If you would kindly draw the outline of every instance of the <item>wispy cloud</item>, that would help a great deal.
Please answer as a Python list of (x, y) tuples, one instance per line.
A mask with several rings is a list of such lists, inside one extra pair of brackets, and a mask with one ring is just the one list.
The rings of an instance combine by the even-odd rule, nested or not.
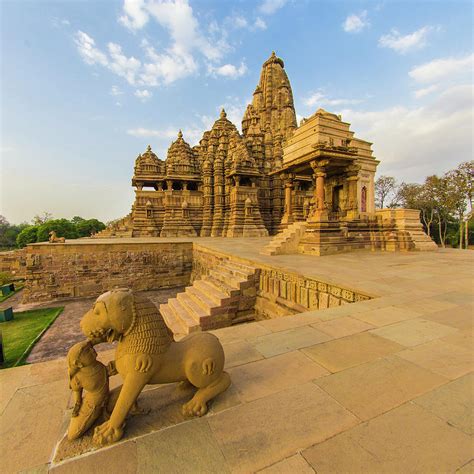
[(123, 94), (123, 92), (118, 86), (114, 85), (111, 87), (110, 94), (113, 96), (119, 96)]
[(400, 54), (404, 54), (414, 50), (419, 50), (426, 46), (428, 35), (433, 31), (439, 29), (431, 26), (425, 26), (407, 35), (403, 35), (396, 29), (392, 29), (390, 33), (380, 37), (378, 43), (380, 47), (388, 48), (393, 50)]
[(358, 33), (371, 25), (368, 19), (368, 14), (366, 9), (359, 14), (352, 14), (347, 17), (343, 23), (342, 26), (344, 30), (349, 33)]
[(360, 99), (336, 98), (330, 98), (325, 95), (322, 91), (317, 91), (312, 93), (307, 97), (302, 100), (305, 106), (312, 107), (317, 105), (320, 106), (329, 106), (354, 105), (364, 102)]
[(263, 0), (260, 4), (258, 8), (260, 12), (266, 15), (271, 15), (275, 13), (275, 12), (285, 6), (285, 4), (289, 1), (287, 0)]
[(70, 26), (70, 21), (64, 18), (52, 17), (51, 20), (51, 24), (56, 28), (62, 28)]
[(79, 53), (85, 63), (90, 65), (99, 64), (103, 66), (107, 66), (108, 64), (107, 56), (95, 46), (95, 42), (94, 39), (84, 32), (79, 30), (75, 35), (74, 40), (77, 47)]
[(438, 85), (434, 84), (425, 88), (418, 89), (414, 91), (414, 97), (418, 99), (426, 96), (430, 94), (438, 89)]
[(153, 94), (149, 91), (145, 89), (143, 90), (136, 90), (133, 94), (143, 102), (145, 102), (149, 100), (152, 96)]
[(461, 57), (449, 57), (436, 59), (418, 66), (417, 66), (410, 70), (409, 75), (412, 78), (416, 81), (422, 83), (428, 83), (464, 75), (465, 74), (470, 76), (472, 82), (472, 71), (474, 67), (474, 54), (469, 54)]
[(244, 75), (248, 70), (246, 65), (243, 61), (238, 67), (232, 64), (227, 64), (217, 67), (210, 65), (208, 67), (208, 74), (215, 76), (219, 76), (234, 79), (238, 78)]

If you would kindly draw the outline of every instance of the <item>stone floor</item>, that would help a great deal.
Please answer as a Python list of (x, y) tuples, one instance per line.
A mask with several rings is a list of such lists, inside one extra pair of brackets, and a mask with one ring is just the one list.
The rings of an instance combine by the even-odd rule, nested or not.
[[(163, 418), (161, 427), (152, 432), (136, 433), (133, 419), (128, 426), (129, 436), (117, 445), (53, 465), (49, 464), (55, 447), (64, 434), (68, 413), (69, 396), (64, 358), (0, 371), (0, 438), (2, 442), (0, 472), (131, 473), (207, 473), (211, 472), (320, 473), (394, 473), (473, 472), (473, 422), (472, 397), (474, 388), (472, 338), (474, 299), (473, 270), (474, 252), (450, 250), (426, 253), (357, 253), (324, 257), (284, 256), (258, 256), (258, 240), (233, 239), (228, 247), (222, 239), (216, 239), (210, 244), (201, 239), (200, 245), (210, 246), (246, 259), (269, 263), (363, 291), (377, 297), (368, 301), (276, 319), (256, 322), (215, 331), (225, 347), (227, 368), (233, 381), (231, 388), (215, 400), (204, 418), (187, 420), (175, 415), (178, 408), (169, 388), (163, 386)], [(105, 361), (113, 355), (104, 351), (101, 356)]]

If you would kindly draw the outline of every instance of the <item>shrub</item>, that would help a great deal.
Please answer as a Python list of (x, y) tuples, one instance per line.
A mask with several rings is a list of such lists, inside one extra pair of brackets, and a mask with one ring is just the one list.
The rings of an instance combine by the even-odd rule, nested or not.
[(18, 235), (16, 239), (17, 246), (21, 248), (21, 247), (25, 247), (27, 244), (36, 242), (37, 240), (38, 226), (37, 226), (31, 225), (33, 226), (28, 226), (21, 231)]
[(77, 238), (77, 233), (75, 225), (66, 219), (56, 219), (45, 222), (38, 227), (37, 242), (49, 241), (49, 233), (54, 230), (56, 233), (57, 237), (64, 237), (68, 239), (73, 239)]

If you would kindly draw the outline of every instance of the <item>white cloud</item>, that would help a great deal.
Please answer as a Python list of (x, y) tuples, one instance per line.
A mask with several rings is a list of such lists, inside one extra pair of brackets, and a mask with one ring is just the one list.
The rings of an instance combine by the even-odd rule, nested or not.
[(52, 25), (56, 28), (58, 28), (70, 26), (70, 21), (64, 18), (53, 17), (51, 20)]
[(113, 96), (118, 96), (123, 94), (123, 92), (118, 86), (114, 85), (111, 87), (110, 94)]
[(404, 54), (410, 51), (421, 49), (426, 45), (428, 34), (435, 29), (431, 26), (425, 26), (414, 32), (403, 36), (398, 30), (394, 29), (388, 34), (380, 37), (378, 42), (379, 46), (392, 49), (400, 54)]
[(434, 85), (436, 84), (429, 86), (428, 87), (415, 90), (414, 93), (415, 98), (421, 98), (426, 96), (438, 89), (438, 85)]
[(426, 105), (412, 108), (400, 105), (376, 111), (340, 110), (343, 120), (350, 122), (357, 137), (374, 142), (375, 155), (381, 162), (379, 173), (395, 175), (399, 179), (414, 181), (419, 181), (429, 174), (442, 172), (472, 157), (472, 149), (473, 91), (473, 85), (460, 85), (447, 88)]
[(79, 30), (74, 36), (74, 40), (80, 55), (85, 62), (90, 65), (99, 64), (103, 66), (108, 66), (108, 61), (106, 55), (96, 47), (94, 39), (85, 33)]
[(143, 102), (145, 102), (149, 100), (152, 96), (153, 94), (149, 91), (145, 89), (141, 90), (136, 90), (133, 94)]
[(149, 15), (145, 8), (145, 4), (144, 0), (124, 0), (123, 9), (124, 13), (125, 14), (119, 17), (119, 22), (131, 30), (136, 30), (140, 29), (147, 23), (149, 19)]
[(268, 27), (267, 26), (264, 20), (259, 17), (257, 17), (254, 24), (255, 29), (259, 29), (264, 30)]
[(437, 59), (413, 68), (409, 73), (410, 77), (416, 81), (422, 83), (428, 83), (437, 81), (442, 79), (451, 78), (464, 74), (469, 74), (472, 81), (472, 72), (474, 65), (474, 54), (470, 54), (463, 57), (450, 57)]
[(234, 79), (238, 78), (244, 75), (247, 71), (247, 67), (243, 61), (238, 67), (232, 64), (226, 64), (221, 66), (215, 67), (211, 65), (208, 66), (208, 70), (209, 74), (216, 76), (220, 76), (229, 78)]
[(263, 0), (260, 5), (259, 7), (259, 11), (264, 14), (266, 15), (270, 15), (275, 13), (276, 11), (280, 9), (286, 4), (288, 0)]
[(109, 69), (119, 76), (125, 78), (129, 84), (134, 85), (136, 82), (136, 78), (141, 66), (141, 62), (137, 59), (133, 57), (128, 57), (123, 54), (121, 46), (115, 43), (110, 42), (108, 45), (108, 50), (111, 60), (108, 65)]
[(321, 91), (318, 91), (313, 93), (308, 97), (303, 100), (304, 105), (309, 106), (307, 107), (312, 107), (316, 105), (321, 106), (330, 106), (353, 105), (358, 104), (363, 101), (360, 99), (332, 99), (328, 97)]
[(370, 26), (370, 23), (367, 16), (367, 11), (365, 10), (358, 14), (352, 14), (347, 17), (344, 22), (342, 26), (345, 31), (351, 33), (357, 33)]

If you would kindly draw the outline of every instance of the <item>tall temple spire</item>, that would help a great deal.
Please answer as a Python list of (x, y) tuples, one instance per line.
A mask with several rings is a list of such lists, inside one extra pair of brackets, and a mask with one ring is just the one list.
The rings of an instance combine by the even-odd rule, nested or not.
[(258, 116), (260, 128), (268, 137), (285, 139), (290, 137), (297, 125), (291, 86), (287, 75), (284, 68), (284, 62), (272, 51), (271, 55), (263, 64), (259, 82), (254, 93), (252, 103), (243, 119), (242, 128), (245, 135), (250, 125), (250, 114)]

